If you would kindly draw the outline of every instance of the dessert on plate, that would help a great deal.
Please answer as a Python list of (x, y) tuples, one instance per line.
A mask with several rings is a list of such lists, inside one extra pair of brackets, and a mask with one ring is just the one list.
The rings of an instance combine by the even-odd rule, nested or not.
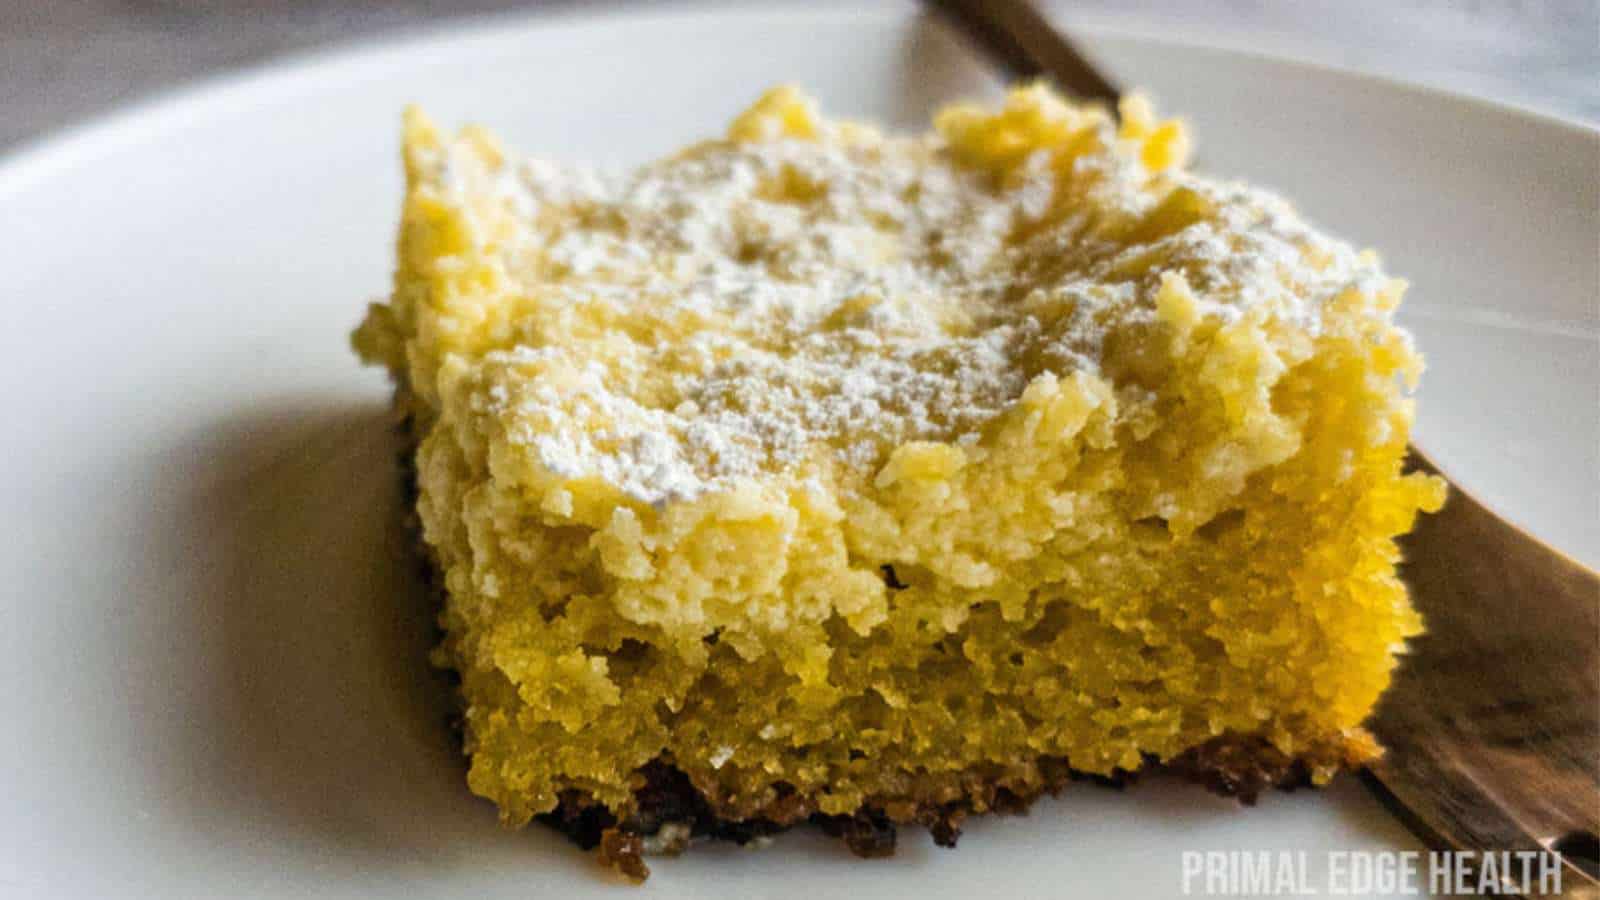
[(635, 878), (646, 874), (641, 853), (678, 850), (697, 835), (751, 841), (806, 819), (820, 822), (864, 856), (892, 851), (897, 824), (919, 823), (952, 845), (966, 815), (1018, 809), (1076, 776), (1115, 778), (1160, 766), (1246, 798), (1271, 785), (1321, 781), (1380, 752), (1362, 725), (1419, 622), (1395, 573), (1395, 537), (1443, 500), (1440, 482), (1402, 470), (1420, 358), (1392, 318), (1403, 288), (1372, 256), (1317, 233), (1273, 195), (1186, 172), (1187, 133), (1133, 97), (1116, 117), (1029, 86), (995, 107), (951, 106), (924, 136), (886, 136), (868, 125), (823, 119), (812, 100), (791, 87), (771, 90), (720, 136), (621, 175), (515, 157), (478, 128), (446, 135), (416, 110), (405, 122), (406, 191), (393, 296), (372, 307), (354, 339), (361, 356), (390, 370), (410, 439), (422, 541), (444, 597), (438, 663), (459, 672), (469, 784), (514, 827), (543, 816)]

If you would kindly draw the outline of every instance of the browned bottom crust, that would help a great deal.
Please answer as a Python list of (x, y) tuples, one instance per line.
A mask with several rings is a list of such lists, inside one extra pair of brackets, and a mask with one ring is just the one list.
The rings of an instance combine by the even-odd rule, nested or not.
[(1137, 772), (1121, 772), (1109, 777), (1077, 772), (1062, 758), (1043, 757), (1037, 763), (1042, 778), (1038, 789), (1022, 795), (995, 780), (975, 779), (968, 795), (952, 802), (935, 805), (898, 801), (868, 802), (850, 815), (828, 815), (815, 811), (805, 799), (780, 783), (774, 801), (754, 817), (728, 818), (665, 757), (659, 757), (637, 770), (636, 813), (622, 821), (582, 791), (563, 791), (558, 809), (539, 818), (585, 849), (599, 848), (599, 860), (638, 881), (650, 873), (643, 856), (653, 854), (676, 855), (693, 839), (729, 840), (741, 845), (759, 841), (806, 821), (843, 840), (853, 854), (867, 859), (893, 855), (900, 824), (925, 826), (938, 846), (955, 848), (967, 816), (980, 813), (1023, 814), (1043, 794), (1055, 795), (1071, 781), (1087, 781), (1120, 789), (1145, 773), (1168, 772), (1250, 805), (1269, 787), (1288, 790), (1309, 785), (1312, 766), (1354, 767), (1362, 761), (1355, 748), (1328, 748), (1329, 759), (1319, 753), (1290, 758), (1262, 739), (1223, 737), (1196, 747), (1163, 764), (1152, 759)]
[[(1148, 757), (1140, 770), (1106, 776), (1074, 771), (1063, 757), (1040, 757), (1035, 763), (1039, 774), (1022, 793), (996, 776), (972, 773), (964, 797), (935, 805), (895, 798), (866, 802), (851, 815), (824, 815), (786, 783), (775, 784), (774, 799), (751, 814), (723, 811), (663, 754), (635, 771), (635, 812), (624, 820), (582, 790), (562, 791), (557, 809), (537, 817), (586, 851), (598, 848), (598, 860), (636, 882), (649, 877), (645, 855), (677, 855), (694, 839), (726, 840), (742, 845), (763, 841), (798, 824), (811, 823), (841, 840), (860, 858), (883, 858), (895, 853), (899, 825), (926, 826), (937, 846), (955, 848), (967, 816), (986, 813), (1023, 815), (1042, 794), (1055, 795), (1071, 781), (1086, 781), (1119, 789), (1148, 773), (1169, 773), (1203, 786), (1212, 792), (1252, 806), (1263, 791), (1309, 786), (1313, 769), (1356, 769), (1380, 751), (1368, 733), (1360, 730), (1347, 738), (1291, 757), (1260, 737), (1223, 735), (1165, 762)], [(398, 427), (404, 443), (400, 458), (405, 505), (422, 569), (441, 606), (445, 600), (443, 583), (414, 512), (417, 489), (413, 456), (417, 442), (403, 390), (397, 392)], [(456, 716), (449, 725), (459, 735), (461, 720)]]

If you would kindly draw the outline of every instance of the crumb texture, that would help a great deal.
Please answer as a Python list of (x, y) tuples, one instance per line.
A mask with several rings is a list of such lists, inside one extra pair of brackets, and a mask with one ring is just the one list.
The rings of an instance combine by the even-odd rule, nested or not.
[(508, 824), (595, 807), (625, 824), (601, 849), (629, 868), (662, 824), (651, 820), (649, 766), (667, 766), (722, 824), (820, 817), (872, 844), (878, 819), (948, 827), (949, 812), (986, 812), (996, 789), (1031, 798), (1071, 771), (1109, 776), (1246, 740), (1254, 760), (1297, 761), (1313, 781), (1373, 751), (1360, 729), (1418, 621), (1395, 574), (1395, 536), (1443, 499), (1439, 482), (1401, 471), (1420, 359), (1392, 318), (1403, 288), (1368, 254), (1316, 233), (1273, 195), (1187, 173), (1185, 129), (1131, 98), (1119, 121), (1035, 87), (1014, 91), (999, 108), (949, 107), (925, 136), (884, 136), (868, 126), (826, 120), (801, 92), (776, 88), (716, 138), (622, 175), (511, 157), (480, 129), (445, 135), (416, 111), (405, 120), (406, 195), (394, 292), (356, 332), (358, 350), (392, 369), (416, 432), (419, 519), (448, 596), (439, 662), (461, 672), (471, 789), (497, 802)]

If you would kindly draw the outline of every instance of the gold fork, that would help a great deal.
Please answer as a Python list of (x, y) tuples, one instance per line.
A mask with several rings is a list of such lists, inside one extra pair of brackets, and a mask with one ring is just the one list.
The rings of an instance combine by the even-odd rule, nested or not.
[[(1563, 897), (1600, 898), (1596, 862), (1600, 857), (1600, 612), (1600, 576), (1496, 515), (1452, 482), (1449, 501), (1439, 513), (1424, 517), (1404, 540), (1403, 575), (1429, 631), (1415, 641), (1370, 724), (1388, 752), (1366, 772), (1367, 781), (1423, 841), (1436, 849), (1487, 851), (1559, 851), (1563, 858)], [(1046, 79), (1069, 93), (1114, 107), (1121, 92), (1026, 0), (924, 0), (973, 41), (1014, 80)], [(1439, 468), (1413, 445), (1409, 462), (1413, 468), (1442, 475)], [(1524, 887), (1507, 881), (1503, 888), (1516, 893)]]

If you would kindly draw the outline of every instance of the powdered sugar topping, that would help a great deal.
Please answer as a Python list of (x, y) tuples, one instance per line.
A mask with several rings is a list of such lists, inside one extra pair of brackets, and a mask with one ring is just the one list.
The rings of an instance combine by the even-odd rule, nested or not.
[(529, 160), (489, 174), (452, 161), (447, 186), (462, 197), (489, 197), (527, 226), (502, 251), (507, 268), (534, 305), (510, 346), (481, 360), (479, 406), (507, 423), (508, 435), (559, 477), (598, 477), (645, 503), (685, 499), (764, 472), (833, 464), (868, 471), (900, 442), (967, 440), (1017, 400), (1031, 378), (1097, 367), (1103, 336), (1117, 324), (1148, 316), (1159, 271), (1124, 277), (1129, 255), (1162, 243), (1163, 271), (1181, 271), (1205, 301), (1205, 314), (1231, 319), (1254, 303), (1277, 303), (1312, 329), (1325, 299), (1376, 271), (1347, 248), (1309, 233), (1281, 202), (1256, 191), (1174, 176), (1218, 212), (1138, 248), (1096, 238), (1091, 219), (1067, 213), (1035, 228), (1072, 190), (1093, 191), (1095, 203), (1138, 214), (1155, 201), (1136, 185), (1149, 177), (1118, 153), (1080, 157), (1067, 174), (1039, 152), (1003, 183), (953, 164), (938, 138), (859, 141), (778, 139), (751, 143), (715, 142), (620, 177)]

